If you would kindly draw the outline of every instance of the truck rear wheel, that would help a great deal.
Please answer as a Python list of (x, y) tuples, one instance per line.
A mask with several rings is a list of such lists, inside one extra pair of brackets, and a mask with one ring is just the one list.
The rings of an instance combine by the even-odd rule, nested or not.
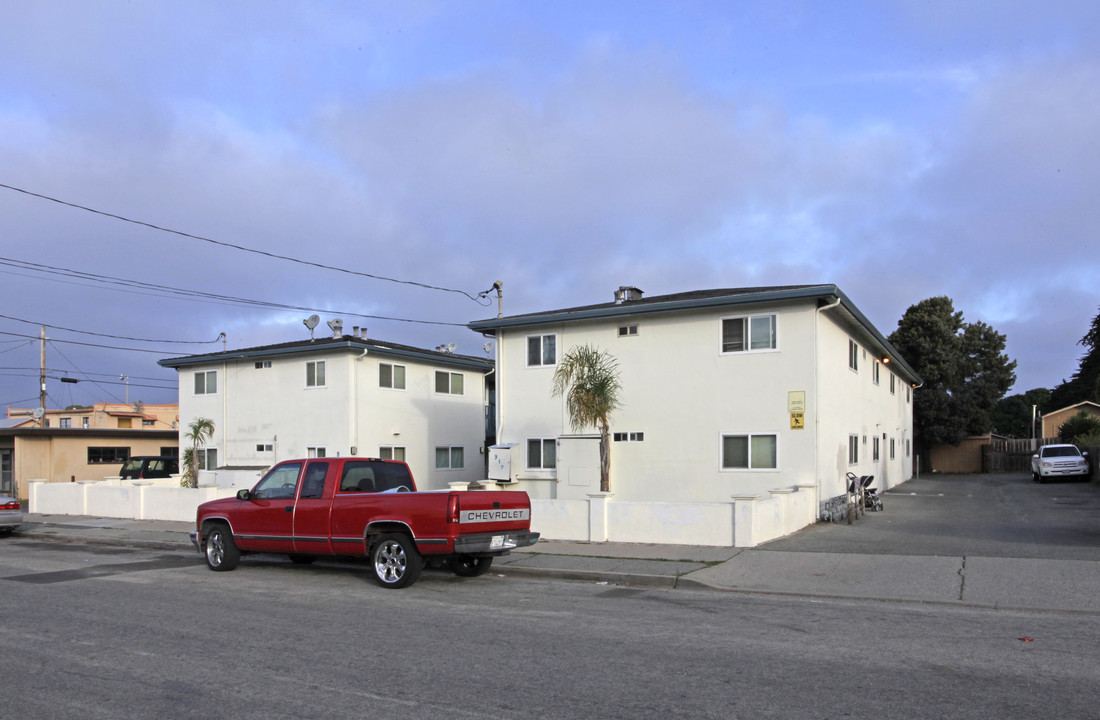
[(493, 561), (493, 557), (457, 556), (452, 561), (451, 566), (454, 573), (461, 577), (474, 577), (482, 575), (490, 569)]
[(226, 525), (219, 523), (212, 526), (207, 535), (204, 547), (204, 555), (209, 569), (216, 571), (229, 571), (237, 567), (240, 557), (240, 551), (236, 546), (230, 530)]
[(398, 533), (380, 535), (371, 546), (370, 559), (376, 581), (384, 588), (394, 589), (406, 587), (415, 582), (420, 575), (424, 562), (410, 536)]

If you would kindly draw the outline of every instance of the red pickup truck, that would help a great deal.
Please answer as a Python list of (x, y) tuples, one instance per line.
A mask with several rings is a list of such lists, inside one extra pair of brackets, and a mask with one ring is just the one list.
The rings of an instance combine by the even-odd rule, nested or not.
[(416, 581), (426, 562), (447, 567), (460, 576), (477, 576), (488, 570), (494, 558), (516, 548), (534, 545), (540, 534), (530, 531), (530, 500), (525, 492), (476, 490), (417, 492), (410, 470), (404, 462), (361, 458), (294, 459), (276, 465), (250, 490), (240, 490), (236, 497), (207, 502), (197, 507), (197, 529), (189, 535), (212, 571), (234, 570), (243, 552), (287, 553), (295, 563), (310, 563), (319, 556), (367, 556), (378, 583), (387, 588), (403, 588)]

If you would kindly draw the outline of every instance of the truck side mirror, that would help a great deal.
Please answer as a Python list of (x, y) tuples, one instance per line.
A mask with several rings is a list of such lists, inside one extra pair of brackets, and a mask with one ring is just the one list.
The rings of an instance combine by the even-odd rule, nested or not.
[(246, 501), (250, 499), (251, 495), (250, 490), (246, 489), (241, 489), (243, 490), (239, 490), (236, 496), (238, 500)]

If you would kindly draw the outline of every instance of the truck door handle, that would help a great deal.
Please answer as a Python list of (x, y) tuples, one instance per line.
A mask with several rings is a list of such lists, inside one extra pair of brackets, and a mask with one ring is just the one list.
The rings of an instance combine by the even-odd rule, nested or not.
[(287, 513), (293, 512), (294, 506), (292, 505), (290, 506), (286, 506), (285, 508), (285, 512), (289, 512)]

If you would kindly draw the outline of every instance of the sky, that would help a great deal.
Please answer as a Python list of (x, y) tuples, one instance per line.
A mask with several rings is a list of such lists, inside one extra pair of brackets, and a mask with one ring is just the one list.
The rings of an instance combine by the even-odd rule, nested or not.
[(482, 355), (485, 339), (464, 325), (496, 315), (495, 295), (478, 297), (501, 280), (505, 315), (608, 302), (619, 285), (636, 285), (649, 296), (701, 289), (828, 283), (837, 284), (886, 336), (910, 305), (946, 294), (968, 322), (985, 321), (1007, 337), (1007, 354), (1017, 362), (1015, 392), (1057, 385), (1077, 370), (1083, 337), (1100, 304), (1100, 4), (1092, 0), (958, 0), (647, 2), (461, 0), (158, 2), (0, 0), (0, 289), (0, 408), (37, 406), (41, 324), (47, 326), (48, 408), (97, 402), (176, 402), (176, 375), (157, 359), (209, 352), (230, 349), (307, 339), (306, 316), (367, 328), (368, 337), (430, 348), (455, 342), (459, 353)]

